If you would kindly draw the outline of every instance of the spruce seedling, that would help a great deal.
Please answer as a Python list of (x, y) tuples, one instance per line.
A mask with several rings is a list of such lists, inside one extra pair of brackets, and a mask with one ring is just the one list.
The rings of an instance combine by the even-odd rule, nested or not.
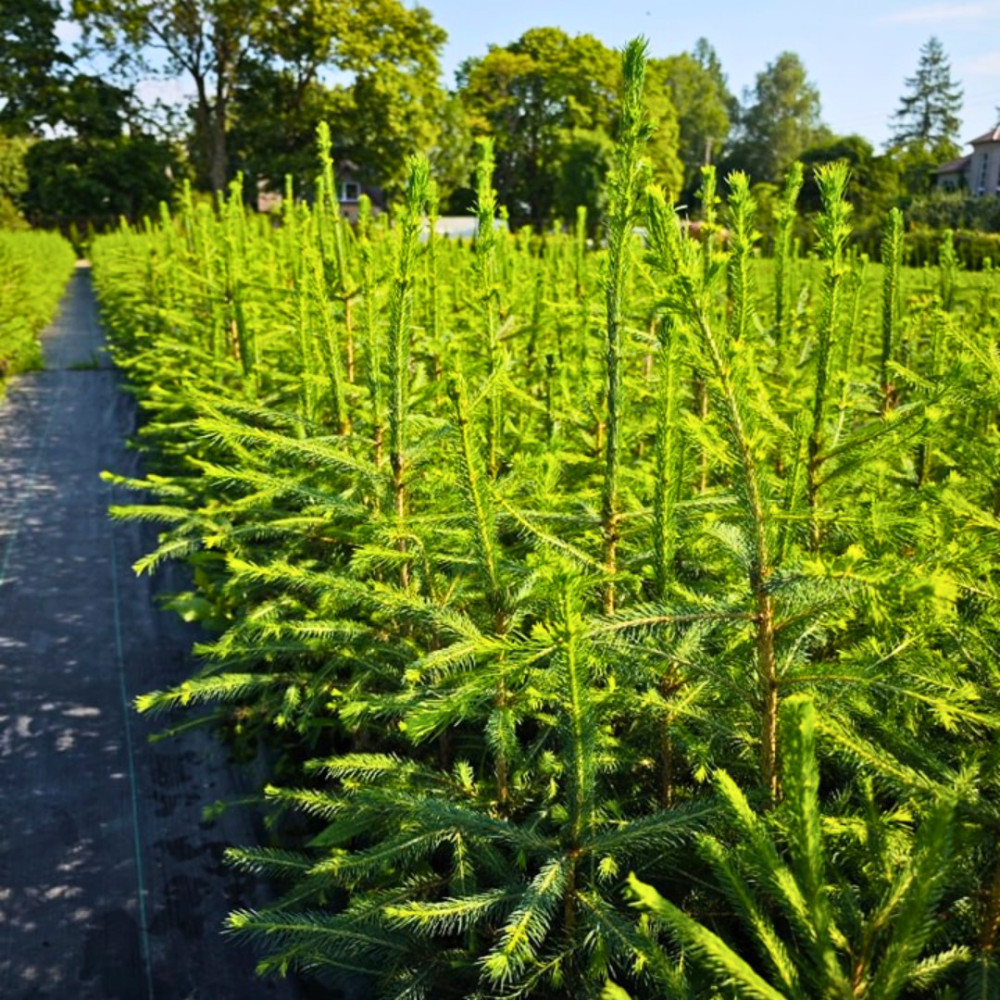
[(880, 360), (880, 374), (883, 412), (891, 409), (895, 402), (895, 390), (890, 380), (889, 366), (895, 351), (898, 335), (898, 323), (900, 300), (900, 276), (904, 243), (903, 215), (898, 208), (891, 208), (881, 244), (881, 258), (883, 266), (882, 313), (882, 342)]
[(842, 280), (849, 268), (843, 256), (850, 231), (848, 220), (852, 207), (845, 199), (849, 170), (846, 163), (837, 162), (817, 167), (816, 178), (824, 210), (816, 223), (820, 255), (825, 264), (823, 284), (824, 298), (818, 333), (819, 337), (808, 452), (808, 495), (810, 510), (810, 538), (813, 551), (818, 551), (820, 543), (819, 484), (822, 453), (832, 345), (838, 329)]
[(790, 258), (794, 248), (792, 241), (795, 222), (797, 218), (796, 203), (803, 184), (804, 177), (802, 164), (794, 161), (787, 173), (775, 217), (777, 230), (775, 240), (774, 258), (775, 284), (775, 342), (779, 349), (786, 338), (788, 305), (792, 298)]
[(606, 306), (606, 437), (604, 479), (602, 492), (601, 523), (604, 545), (603, 559), (608, 579), (604, 590), (603, 605), (606, 615), (615, 611), (615, 587), (613, 579), (617, 571), (617, 552), (620, 529), (619, 493), (621, 434), (624, 404), (622, 361), (626, 285), (631, 268), (635, 226), (638, 220), (637, 204), (644, 174), (642, 155), (651, 132), (643, 98), (647, 42), (639, 37), (626, 46), (622, 60), (624, 87), (619, 140), (616, 147), (614, 168), (609, 179), (609, 213), (608, 260), (604, 283)]

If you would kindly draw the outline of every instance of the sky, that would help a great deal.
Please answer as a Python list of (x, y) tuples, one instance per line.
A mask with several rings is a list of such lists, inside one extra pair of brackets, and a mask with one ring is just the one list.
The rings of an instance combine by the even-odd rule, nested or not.
[[(651, 55), (662, 57), (690, 50), (699, 37), (705, 36), (717, 51), (733, 92), (739, 95), (754, 83), (755, 76), (783, 50), (797, 52), (821, 95), (823, 120), (838, 134), (858, 133), (879, 147), (888, 139), (890, 118), (905, 90), (905, 80), (916, 71), (921, 46), (934, 34), (941, 40), (951, 63), (953, 79), (964, 88), (962, 143), (996, 126), (1000, 111), (1000, 0), (854, 0), (799, 2), (788, 0), (508, 0), (422, 0), (449, 35), (442, 59), (446, 85), (453, 85), (455, 68), (467, 57), (484, 54), (490, 44), (506, 45), (531, 27), (556, 26), (571, 34), (590, 33), (611, 47), (619, 47), (640, 33), (649, 39)], [(140, 88), (144, 96), (176, 97), (182, 90), (177, 85), (157, 81)], [(65, 24), (66, 41), (77, 32)]]
[(689, 50), (704, 35), (716, 49), (732, 90), (739, 96), (763, 68), (784, 50), (797, 52), (821, 95), (823, 118), (837, 134), (859, 133), (879, 147), (889, 136), (889, 119), (917, 66), (921, 46), (934, 34), (941, 40), (951, 63), (952, 76), (964, 89), (962, 142), (974, 138), (997, 124), (1000, 95), (1000, 2), (878, 0), (841, 0), (837, 2), (778, 0), (533, 0), (422, 0), (449, 36), (442, 60), (449, 85), (455, 69), (465, 57), (484, 53), (490, 43), (506, 45), (530, 27), (557, 26), (571, 34), (589, 33), (616, 48), (638, 34), (646, 35), (653, 56), (666, 56)]

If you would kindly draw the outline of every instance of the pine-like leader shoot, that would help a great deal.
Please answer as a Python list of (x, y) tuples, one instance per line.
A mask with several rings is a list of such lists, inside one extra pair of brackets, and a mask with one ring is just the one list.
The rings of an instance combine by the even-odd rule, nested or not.
[(585, 297), (586, 252), (587, 248), (587, 219), (588, 211), (586, 205), (578, 205), (576, 211), (576, 223), (574, 233), (574, 254), (573, 258), (575, 289), (575, 295), (578, 300)]
[(367, 195), (362, 194), (359, 199), (357, 229), (362, 315), (366, 353), (366, 377), (368, 389), (375, 467), (380, 466), (383, 458), (385, 418), (381, 345), (378, 334), (376, 287), (374, 268), (374, 249), (370, 235), (372, 219), (371, 202)]
[(714, 259), (718, 227), (717, 218), (717, 207), (719, 200), (717, 193), (717, 171), (713, 165), (706, 165), (701, 168), (701, 183), (697, 195), (702, 207), (699, 234), (701, 254), (702, 288), (707, 293), (712, 283)]
[[(702, 206), (699, 235), (700, 242), (701, 278), (699, 292), (704, 310), (711, 310), (712, 287), (714, 283), (716, 234), (718, 229), (716, 207), (719, 200), (717, 194), (717, 173), (714, 165), (706, 165), (701, 168), (701, 183), (697, 194)], [(705, 374), (696, 368), (692, 374), (692, 389), (695, 413), (703, 421), (708, 420), (709, 400)], [(702, 493), (707, 489), (709, 467), (707, 451), (703, 450), (700, 463), (699, 489)]]
[[(506, 634), (509, 622), (500, 575), (499, 552), (496, 537), (496, 519), (487, 479), (481, 467), (481, 458), (473, 434), (464, 382), (459, 372), (449, 376), (448, 391), (454, 407), (458, 438), (461, 479), (475, 525), (474, 540), (478, 556), (477, 564), (484, 578), (487, 603), (491, 611), (493, 634), (500, 637)], [(498, 806), (505, 811), (509, 798), (509, 750), (504, 739), (498, 738), (493, 741)], [(499, 665), (494, 698), (495, 710), (499, 716), (509, 712), (508, 696), (502, 659)]]
[(428, 375), (435, 383), (435, 399), (437, 400), (443, 373), (443, 327), (441, 316), (439, 262), (439, 245), (441, 237), (437, 234), (440, 206), (440, 195), (436, 182), (431, 178), (428, 191), (427, 260), (426, 272), (427, 284), (427, 317), (428, 331), (431, 348), (431, 363)]
[[(582, 374), (582, 392), (589, 403), (593, 393), (592, 368), (590, 347), (591, 305), (587, 278), (587, 206), (577, 206), (573, 251), (573, 271), (575, 291), (577, 336), (576, 341), (579, 369)], [(598, 409), (595, 413), (595, 454), (600, 455), (603, 436), (603, 413)], [(561, 334), (558, 334), (558, 359), (561, 367), (565, 359)]]
[(954, 244), (954, 232), (950, 229), (946, 229), (943, 235), (943, 241), (939, 250), (939, 292), (942, 308), (950, 313), (954, 307), (956, 285), (959, 263)]
[(899, 313), (900, 279), (904, 241), (903, 213), (897, 208), (892, 208), (889, 214), (881, 245), (881, 259), (883, 266), (882, 325), (882, 342), (880, 362), (880, 374), (883, 412), (887, 412), (894, 403), (894, 390), (889, 378), (889, 367), (895, 347)]
[(753, 250), (761, 235), (753, 228), (756, 204), (750, 192), (749, 176), (742, 172), (735, 172), (728, 177), (730, 192), (728, 203), (730, 212), (730, 254), (727, 266), (728, 290), (730, 303), (729, 322), (729, 334), (733, 341), (742, 340), (750, 330), (755, 310), (755, 284), (753, 274)]
[(660, 318), (657, 328), (659, 346), (657, 367), (658, 379), (656, 436), (654, 450), (655, 477), (653, 511), (654, 577), (657, 595), (665, 600), (674, 576), (673, 567), (677, 545), (677, 506), (680, 499), (683, 469), (679, 422), (680, 370), (679, 332), (676, 328), (676, 317), (671, 311)]
[(317, 181), (317, 213), (320, 239), (328, 281), (334, 298), (344, 305), (346, 367), (347, 381), (353, 384), (355, 377), (352, 306), (357, 290), (352, 285), (345, 244), (345, 221), (341, 216), (332, 157), (332, 141), (328, 123), (322, 120), (317, 127), (317, 142), (320, 171)]
[(499, 289), (497, 274), (496, 192), (492, 186), (495, 163), (493, 140), (485, 137), (478, 140), (479, 156), (476, 169), (477, 223), (475, 246), (476, 263), (481, 291), (481, 308), (486, 329), (488, 398), (486, 436), (488, 470), (491, 478), (496, 478), (499, 471), (499, 445), (501, 422), (501, 400), (495, 377), (502, 363), (499, 335)]
[(776, 345), (780, 347), (783, 340), (787, 321), (786, 316), (791, 295), (789, 265), (793, 249), (792, 236), (795, 221), (797, 217), (796, 203), (803, 184), (803, 165), (796, 161), (789, 168), (775, 215), (777, 231), (775, 241), (775, 330), (774, 337)]
[(633, 234), (637, 219), (637, 202), (644, 174), (642, 154), (650, 134), (643, 97), (647, 43), (644, 38), (635, 38), (625, 48), (622, 59), (624, 94), (621, 112), (621, 130), (615, 152), (614, 167), (609, 178), (609, 223), (607, 267), (604, 280), (606, 303), (606, 388), (607, 426), (601, 520), (604, 543), (603, 560), (609, 579), (604, 592), (604, 612), (611, 615), (616, 607), (613, 577), (617, 569), (617, 549), (620, 529), (619, 517), (620, 439), (624, 397), (622, 381), (622, 328), (625, 309), (625, 290), (632, 263)]
[[(317, 246), (311, 245), (299, 252), (311, 260), (311, 278), (313, 296), (320, 316), (319, 331), (319, 348), (329, 381), (333, 423), (339, 435), (350, 433), (351, 424), (344, 383), (339, 340), (327, 298), (325, 277), (322, 256)], [(303, 355), (306, 359), (310, 353), (308, 339), (303, 331)], [(308, 310), (300, 322), (311, 325)], [(310, 371), (305, 367), (307, 377)]]
[[(405, 452), (409, 386), (409, 353), (413, 289), (415, 281), (415, 267), (429, 183), (429, 164), (425, 157), (411, 159), (390, 290), (388, 313), (388, 333), (389, 435), (392, 506), (400, 529), (406, 513)], [(401, 568), (401, 585), (405, 587), (409, 581), (408, 567), (404, 562)], [(406, 546), (401, 539), (399, 545), (401, 552)]]
[(839, 161), (817, 167), (815, 175), (824, 209), (817, 222), (818, 248), (821, 259), (825, 262), (823, 311), (819, 322), (816, 379), (813, 398), (811, 428), (808, 446), (808, 496), (810, 508), (810, 542), (813, 552), (818, 551), (820, 542), (818, 507), (819, 477), (824, 439), (824, 426), (832, 342), (838, 327), (841, 283), (849, 268), (844, 252), (851, 229), (848, 219), (853, 207), (844, 199), (850, 172), (846, 162)]
[(243, 180), (241, 174), (229, 185), (229, 198), (222, 201), (224, 228), (224, 257), (225, 299), (231, 340), (230, 344), (233, 355), (241, 364), (247, 389), (253, 394), (253, 377), (255, 370), (255, 343), (253, 330), (246, 317), (246, 287), (244, 277), (244, 264), (246, 235), (245, 231), (246, 223), (243, 199)]

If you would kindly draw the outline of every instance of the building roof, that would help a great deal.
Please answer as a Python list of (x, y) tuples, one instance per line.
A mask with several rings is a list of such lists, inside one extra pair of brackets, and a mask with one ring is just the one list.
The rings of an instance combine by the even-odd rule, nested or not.
[(975, 145), (996, 142), (1000, 142), (1000, 124), (997, 127), (986, 133), (970, 141), (970, 144)]
[(935, 169), (934, 173), (940, 175), (945, 174), (965, 172), (972, 158), (970, 154), (949, 162)]

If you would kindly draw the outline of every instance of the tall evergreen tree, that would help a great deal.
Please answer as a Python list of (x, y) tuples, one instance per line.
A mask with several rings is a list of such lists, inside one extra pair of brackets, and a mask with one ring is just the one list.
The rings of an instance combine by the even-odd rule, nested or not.
[(961, 88), (952, 80), (950, 64), (939, 39), (932, 36), (922, 48), (916, 74), (905, 81), (907, 92), (901, 97), (899, 107), (893, 115), (893, 132), (891, 145), (899, 147), (917, 147), (943, 159), (958, 152), (956, 141), (960, 126), (959, 116), (963, 96)]

